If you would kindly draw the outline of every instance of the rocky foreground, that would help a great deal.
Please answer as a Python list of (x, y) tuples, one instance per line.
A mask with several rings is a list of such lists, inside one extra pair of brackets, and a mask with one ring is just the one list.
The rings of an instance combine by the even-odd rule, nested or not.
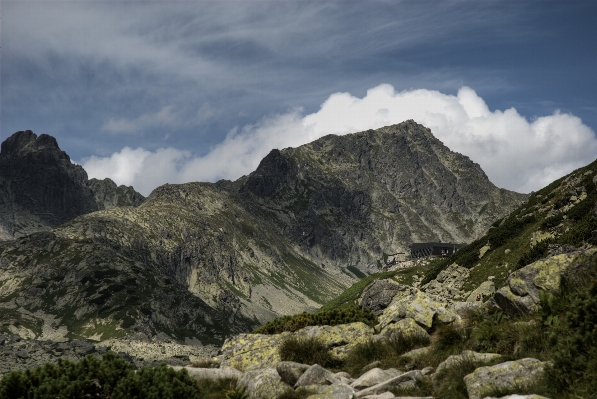
[[(336, 398), (395, 398), (394, 392), (407, 392), (423, 385), (435, 384), (441, 375), (466, 363), (473, 363), (476, 368), (462, 379), (470, 399), (490, 398), (489, 393), (507, 390), (527, 390), (539, 381), (549, 363), (534, 358), (506, 359), (501, 353), (480, 353), (469, 350), (448, 357), (435, 366), (423, 366), (432, 346), (419, 347), (403, 354), (404, 367), (381, 369), (379, 361), (371, 363), (352, 376), (346, 372), (334, 372), (316, 364), (305, 364), (281, 360), (279, 348), (288, 337), (316, 338), (327, 346), (335, 359), (345, 360), (350, 350), (360, 344), (391, 339), (394, 335), (419, 337), (422, 342), (433, 342), (433, 331), (444, 326), (464, 327), (471, 314), (485, 315), (498, 309), (513, 316), (533, 313), (541, 309), (540, 292), (558, 293), (564, 273), (575, 273), (597, 260), (597, 248), (588, 248), (555, 255), (533, 263), (510, 274), (504, 287), (496, 291), (494, 284), (490, 279), (471, 292), (460, 291), (470, 271), (455, 264), (442, 271), (433, 281), (421, 286), (417, 277), (411, 286), (401, 285), (392, 280), (375, 280), (363, 291), (358, 304), (377, 314), (379, 323), (373, 328), (361, 322), (329, 326), (308, 326), (297, 331), (271, 335), (259, 334), (240, 334), (227, 339), (221, 348), (177, 344), (144, 340), (111, 340), (94, 344), (88, 341), (75, 340), (66, 342), (23, 340), (16, 336), (10, 338), (0, 335), (0, 374), (15, 369), (31, 368), (60, 358), (76, 361), (89, 354), (101, 355), (110, 349), (138, 367), (166, 362), (176, 369), (185, 368), (191, 377), (198, 379), (232, 379), (237, 381), (237, 388), (244, 389), (249, 398), (277, 398), (294, 390), (311, 399)], [(209, 365), (209, 368), (193, 367), (189, 363)], [(513, 398), (542, 398), (536, 394)]]
[[(379, 324), (373, 328), (361, 322), (334, 326), (310, 326), (295, 332), (270, 335), (242, 334), (227, 340), (215, 361), (220, 363), (220, 369), (188, 368), (189, 374), (198, 378), (238, 378), (238, 387), (244, 388), (250, 398), (276, 398), (291, 390), (310, 391), (310, 399), (329, 398), (377, 398), (390, 399), (396, 397), (390, 390), (407, 391), (420, 385), (437, 383), (438, 376), (465, 363), (474, 363), (477, 367), (463, 378), (470, 399), (487, 398), (489, 393), (507, 390), (523, 392), (539, 381), (548, 363), (532, 358), (524, 358), (506, 361), (500, 353), (479, 353), (469, 350), (450, 356), (434, 367), (413, 368), (430, 352), (430, 347), (422, 347), (403, 354), (406, 362), (402, 369), (380, 369), (378, 361), (368, 365), (354, 378), (345, 372), (332, 372), (316, 364), (310, 365), (281, 360), (278, 350), (282, 342), (290, 336), (307, 338), (316, 337), (329, 346), (335, 358), (344, 359), (351, 348), (363, 342), (385, 340), (396, 334), (431, 338), (429, 332), (443, 325), (463, 325), (472, 310), (484, 315), (492, 309), (500, 309), (513, 315), (530, 314), (540, 309), (540, 291), (555, 293), (560, 289), (562, 273), (574, 273), (597, 259), (597, 249), (593, 248), (557, 255), (538, 261), (510, 274), (506, 285), (496, 292), (493, 282), (487, 281), (470, 293), (461, 292), (462, 283), (470, 271), (454, 264), (439, 274), (436, 279), (421, 287), (400, 285), (388, 280), (376, 280), (362, 293), (360, 304), (379, 314)], [(537, 395), (504, 397), (529, 398), (542, 398)], [(490, 298), (484, 302), (478, 298)]]

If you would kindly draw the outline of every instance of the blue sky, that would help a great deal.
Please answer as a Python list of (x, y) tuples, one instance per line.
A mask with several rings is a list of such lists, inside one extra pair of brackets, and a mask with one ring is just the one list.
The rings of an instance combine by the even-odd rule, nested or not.
[(403, 121), (411, 117), (429, 127), (446, 145), (478, 162), (497, 186), (527, 192), (597, 158), (597, 2), (593, 1), (252, 1), (188, 2), (92, 1), (70, 2), (2, 1), (1, 97), (2, 141), (15, 131), (27, 129), (56, 136), (61, 147), (93, 177), (111, 177), (119, 183), (131, 184), (146, 194), (159, 184), (199, 180), (235, 179), (251, 171), (270, 149), (299, 145), (329, 133), (343, 134)]

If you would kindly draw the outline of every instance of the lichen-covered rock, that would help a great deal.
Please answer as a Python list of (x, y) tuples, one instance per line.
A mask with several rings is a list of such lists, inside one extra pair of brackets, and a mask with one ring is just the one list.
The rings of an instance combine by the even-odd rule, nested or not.
[(539, 395), (534, 394), (528, 395), (523, 395), (513, 394), (515, 395), (511, 395), (500, 397), (502, 398), (488, 397), (483, 398), (485, 399), (549, 399), (549, 398)]
[(428, 295), (421, 291), (417, 291), (414, 295), (409, 295), (392, 302), (392, 303), (383, 313), (378, 319), (381, 330), (390, 324), (405, 318), (410, 318), (414, 320), (420, 325), (425, 328), (431, 328), (433, 323), (434, 316), (437, 312), (438, 308), (444, 307), (444, 304), (435, 301)]
[(323, 392), (318, 394), (312, 395), (307, 397), (307, 399), (352, 399), (356, 397), (356, 393), (354, 389), (348, 385), (343, 383), (338, 383), (330, 386), (323, 390)]
[(340, 383), (340, 379), (331, 372), (317, 364), (315, 364), (306, 369), (294, 385), (295, 388), (308, 386), (313, 385), (330, 385)]
[(368, 371), (362, 375), (349, 385), (358, 390), (373, 386), (397, 376), (401, 373), (395, 369), (383, 370), (379, 368), (375, 368)]
[(172, 366), (173, 369), (177, 371), (184, 369), (188, 372), (189, 376), (197, 380), (203, 380), (205, 379), (210, 380), (229, 379), (238, 380), (243, 377), (244, 373), (243, 372), (233, 368), (198, 368), (190, 367)]
[(283, 381), (292, 386), (296, 383), (301, 376), (310, 366), (308, 365), (290, 361), (283, 361), (276, 364), (276, 369), (282, 380)]
[(496, 360), (501, 358), (501, 355), (493, 353), (480, 353), (469, 350), (464, 350), (461, 354), (457, 355), (451, 355), (444, 361), (439, 364), (433, 376), (434, 380), (435, 381), (441, 372), (450, 368), (458, 367), (464, 363), (468, 362), (481, 365), (481, 364)]
[(533, 313), (540, 309), (540, 291), (555, 293), (559, 292), (561, 283), (561, 276), (567, 270), (578, 265), (593, 262), (597, 256), (597, 248), (558, 255), (537, 261), (512, 273), (508, 277), (506, 286), (497, 291), (494, 297), (497, 304), (506, 314), (516, 316)]
[(412, 389), (416, 387), (419, 381), (423, 378), (422, 374), (420, 370), (412, 370), (370, 387), (360, 391), (356, 395), (360, 398), (369, 395), (381, 393), (387, 391), (392, 388)]
[(273, 367), (281, 361), (278, 351), (280, 345), (283, 341), (291, 333), (283, 333), (274, 335), (254, 334), (240, 334), (227, 339), (224, 343), (221, 350), (222, 355), (217, 358), (221, 363), (221, 367), (233, 367), (242, 371), (246, 371)]
[(332, 355), (339, 359), (345, 358), (348, 350), (359, 343), (365, 342), (373, 336), (374, 329), (361, 322), (352, 323), (333, 326), (309, 326), (295, 332), (295, 336), (311, 338), (316, 337), (332, 349)]
[(405, 318), (395, 323), (390, 324), (383, 329), (379, 335), (384, 338), (388, 339), (395, 335), (400, 336), (404, 336), (415, 337), (425, 339), (429, 339), (430, 337), (426, 330), (416, 323), (413, 319), (409, 318)]
[(407, 352), (402, 355), (403, 357), (407, 357), (413, 360), (415, 360), (425, 356), (429, 354), (431, 350), (431, 346), (427, 346), (429, 347), (418, 348)]
[(491, 366), (478, 368), (472, 373), (465, 376), (464, 379), (469, 397), (469, 399), (481, 399), (491, 392), (508, 389), (524, 389), (535, 384), (542, 376), (547, 362), (543, 362), (537, 359), (531, 358), (525, 358), (515, 361), (511, 361)]
[(454, 310), (440, 306), (436, 311), (434, 316), (433, 323), (444, 324), (450, 324), (461, 320), (461, 316), (457, 314)]
[(388, 392), (390, 391), (375, 395), (369, 395), (364, 397), (364, 399), (391, 399), (395, 398), (395, 395), (391, 392)]
[(289, 386), (283, 382), (275, 369), (267, 368), (266, 369), (254, 370), (246, 372), (237, 384), (237, 388), (243, 388), (250, 399), (274, 399), (292, 390)]
[(492, 296), (495, 292), (495, 285), (493, 281), (485, 281), (469, 295), (466, 301), (469, 302), (484, 302), (488, 298)]
[(381, 314), (386, 307), (392, 302), (396, 295), (406, 295), (410, 294), (410, 287), (395, 283), (388, 280), (377, 279), (364, 289), (359, 301), (360, 308), (367, 308), (377, 315)]
[(470, 273), (469, 269), (460, 266), (454, 263), (444, 270), (440, 272), (436, 278), (423, 286), (421, 289), (430, 296), (438, 300), (450, 303), (456, 300), (461, 300), (462, 293), (461, 291)]

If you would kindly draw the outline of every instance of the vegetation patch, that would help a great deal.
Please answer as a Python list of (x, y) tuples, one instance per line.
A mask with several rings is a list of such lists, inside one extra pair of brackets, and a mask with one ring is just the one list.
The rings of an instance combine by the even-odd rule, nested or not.
[(282, 342), (279, 348), (280, 357), (282, 361), (292, 361), (305, 364), (318, 364), (323, 367), (327, 367), (332, 366), (335, 362), (327, 345), (320, 340), (314, 337), (309, 338), (303, 337), (290, 336)]
[(254, 333), (267, 334), (276, 334), (287, 331), (294, 332), (307, 326), (324, 325), (329, 325), (331, 326), (356, 322), (362, 322), (371, 326), (377, 324), (377, 318), (372, 312), (367, 309), (361, 309), (354, 305), (342, 308), (329, 310), (325, 310), (312, 314), (306, 312), (292, 316), (282, 316), (271, 321), (252, 332)]

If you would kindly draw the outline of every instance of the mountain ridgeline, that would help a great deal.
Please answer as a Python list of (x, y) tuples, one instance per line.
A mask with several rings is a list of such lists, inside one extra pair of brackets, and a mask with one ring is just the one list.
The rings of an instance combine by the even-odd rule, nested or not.
[(73, 164), (67, 154), (59, 148), (55, 138), (46, 134), (38, 136), (31, 130), (16, 132), (2, 143), (0, 155), (0, 239), (21, 237), (34, 232), (47, 231), (76, 217), (95, 211), (115, 206), (138, 206), (145, 198), (131, 187), (118, 186), (109, 179), (100, 180), (94, 179), (88, 180), (85, 170), (79, 165)]
[[(480, 168), (467, 157), (449, 150), (426, 128), (411, 120), (400, 124), (343, 136), (329, 135), (301, 147), (270, 151), (254, 172), (233, 182), (168, 184), (158, 187), (140, 204), (134, 191), (106, 201), (107, 186), (113, 194), (115, 185), (88, 181), (83, 169), (69, 163), (63, 168), (77, 171), (75, 188), (85, 194), (86, 208), (57, 221), (37, 233), (0, 243), (0, 329), (29, 336), (104, 339), (141, 334), (152, 337), (161, 332), (180, 341), (220, 342), (229, 333), (247, 331), (279, 315), (315, 309), (363, 276), (377, 271), (385, 255), (408, 251), (409, 243), (421, 241), (471, 242), (483, 234), (491, 224), (519, 205), (528, 196), (495, 187)], [(2, 174), (3, 211), (23, 205), (8, 194), (5, 179)], [(11, 226), (3, 216), (1, 220), (5, 230)]]

